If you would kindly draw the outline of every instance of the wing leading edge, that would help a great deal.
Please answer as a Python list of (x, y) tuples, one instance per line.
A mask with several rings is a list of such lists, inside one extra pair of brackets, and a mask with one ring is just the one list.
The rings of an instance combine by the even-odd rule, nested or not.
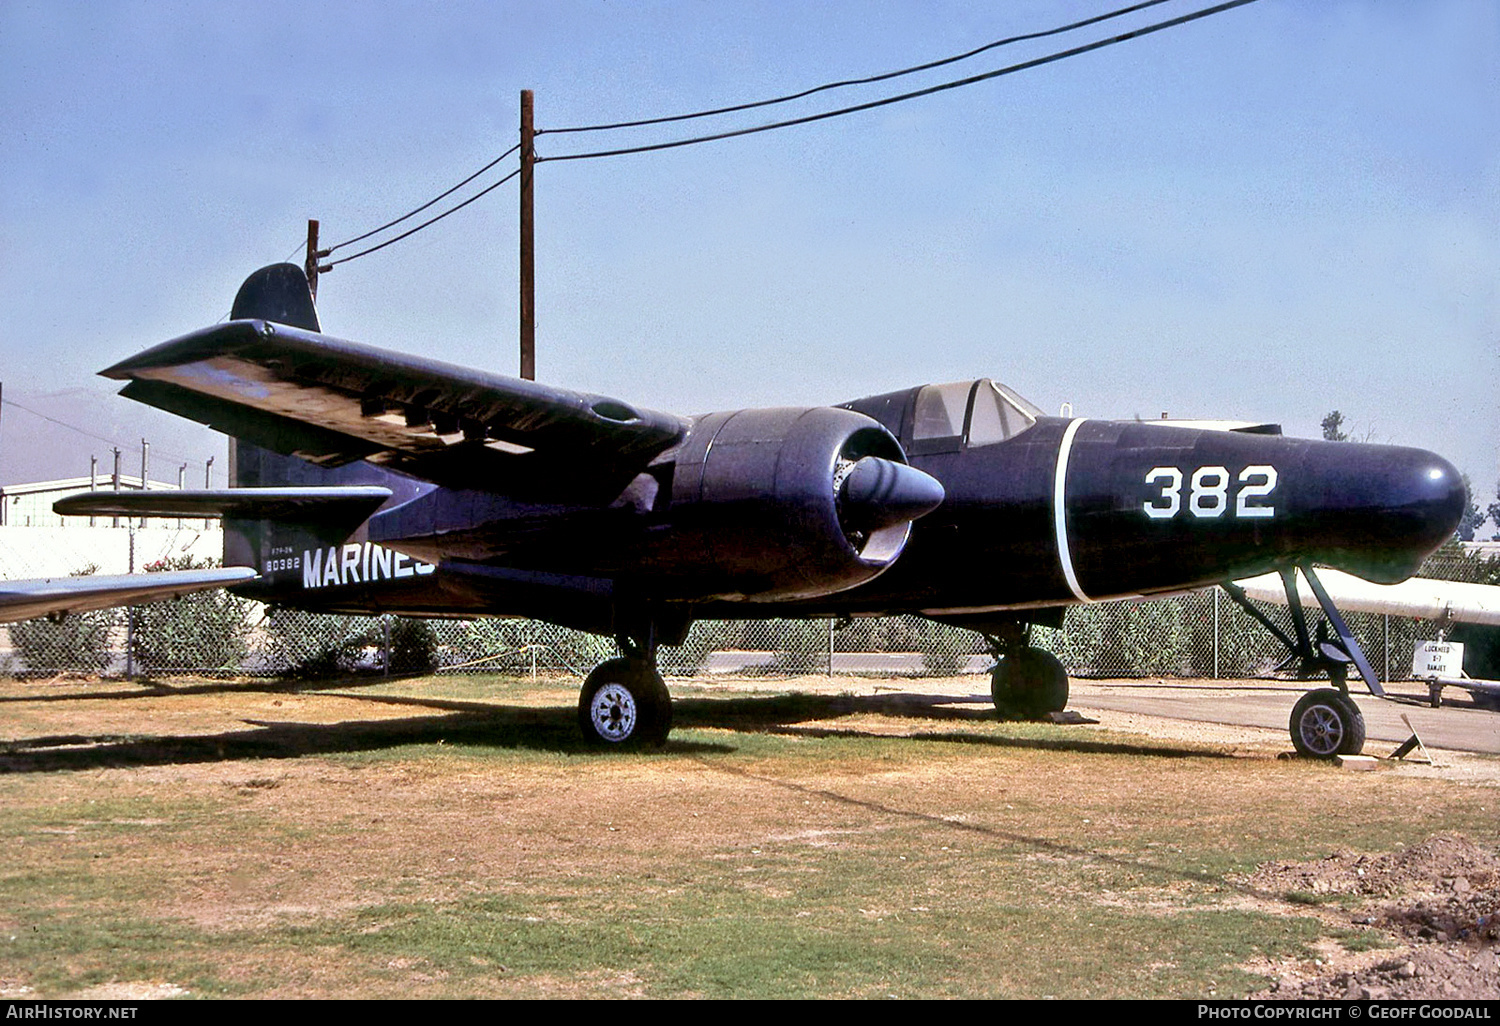
[(191, 593), (245, 583), (258, 576), (255, 570), (243, 567), (107, 576), (68, 577), (45, 579), (0, 581), (0, 622), (11, 622), (44, 616), (85, 612), (111, 607), (177, 598)]
[(80, 516), (111, 515), (210, 518), (227, 518), (360, 523), (394, 495), (391, 489), (378, 486), (339, 486), (331, 487), (274, 487), (198, 490), (132, 491), (127, 492), (101, 491), (80, 493), (55, 501), (53, 508), (59, 515)]

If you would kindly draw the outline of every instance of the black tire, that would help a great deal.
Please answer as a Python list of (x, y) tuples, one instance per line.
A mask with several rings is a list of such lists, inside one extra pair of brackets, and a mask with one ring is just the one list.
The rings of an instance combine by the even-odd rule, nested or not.
[(660, 675), (647, 663), (626, 658), (616, 658), (602, 663), (591, 672), (581, 689), (578, 712), (579, 726), (586, 740), (601, 747), (656, 747), (665, 743), (671, 728), (672, 716), (670, 696)]
[(1347, 695), (1334, 689), (1319, 689), (1304, 695), (1295, 705), (1290, 718), (1290, 733), (1297, 753), (1309, 758), (1330, 759), (1338, 755), (1356, 755), (1361, 753), (1366, 737), (1364, 718), (1357, 706)]
[(1065, 669), (1057, 658), (1045, 650), (1028, 646), (1004, 655), (992, 672), (992, 700), (1000, 713), (1014, 713), (1034, 718), (1065, 709), (1069, 693), (1069, 680)]

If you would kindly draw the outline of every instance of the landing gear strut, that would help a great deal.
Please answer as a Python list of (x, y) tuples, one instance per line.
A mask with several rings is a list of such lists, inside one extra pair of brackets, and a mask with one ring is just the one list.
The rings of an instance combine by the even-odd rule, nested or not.
[(1030, 718), (1040, 718), (1051, 712), (1062, 711), (1067, 705), (1069, 690), (1068, 676), (1060, 661), (1048, 651), (1029, 645), (1030, 625), (1017, 622), (997, 634), (984, 634), (991, 653), (998, 661), (991, 673), (991, 695), (997, 711), (1003, 715), (1017, 714)]
[(1297, 638), (1291, 638), (1252, 604), (1242, 590), (1230, 582), (1222, 585), (1228, 595), (1286, 645), (1289, 655), (1280, 668), (1295, 667), (1299, 680), (1325, 673), (1334, 687), (1314, 690), (1303, 696), (1294, 707), (1290, 720), (1290, 733), (1296, 751), (1306, 757), (1330, 759), (1338, 755), (1358, 755), (1365, 741), (1364, 717), (1349, 694), (1347, 685), (1348, 665), (1353, 664), (1373, 695), (1384, 698), (1384, 691), (1364, 653), (1311, 567), (1302, 565), (1301, 569), (1337, 637), (1327, 638), (1325, 625), (1320, 623), (1316, 645), (1310, 633), (1296, 583), (1296, 568), (1284, 568), (1280, 572)]
[[(670, 695), (656, 666), (657, 624), (653, 621), (642, 625), (638, 631), (620, 634), (616, 639), (625, 656), (600, 663), (587, 677), (580, 692), (578, 718), (580, 728), (587, 742), (604, 747), (658, 747), (666, 742), (673, 721)], [(686, 634), (685, 624), (680, 632)]]

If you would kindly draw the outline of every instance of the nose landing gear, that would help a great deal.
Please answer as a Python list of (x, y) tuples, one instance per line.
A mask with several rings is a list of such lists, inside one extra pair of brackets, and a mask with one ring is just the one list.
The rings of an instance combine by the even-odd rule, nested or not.
[(1241, 589), (1230, 582), (1222, 585), (1227, 594), (1282, 642), (1290, 652), (1282, 667), (1295, 666), (1300, 680), (1325, 672), (1335, 687), (1314, 690), (1303, 696), (1293, 708), (1289, 727), (1294, 747), (1302, 756), (1325, 759), (1361, 753), (1365, 739), (1364, 717), (1348, 692), (1346, 680), (1350, 663), (1357, 669), (1372, 694), (1383, 699), (1386, 695), (1363, 651), (1310, 565), (1300, 567), (1337, 637), (1327, 639), (1321, 623), (1316, 645), (1309, 632), (1296, 581), (1296, 568), (1283, 568), (1280, 572), (1297, 638), (1290, 637), (1253, 605)]

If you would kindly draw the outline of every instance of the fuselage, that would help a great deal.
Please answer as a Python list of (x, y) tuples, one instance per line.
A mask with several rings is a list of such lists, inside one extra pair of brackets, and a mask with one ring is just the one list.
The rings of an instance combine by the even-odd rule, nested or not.
[(1464, 496), (1460, 475), (1444, 460), (1423, 450), (1383, 446), (1359, 446), (1215, 429), (1181, 428), (1150, 422), (1041, 418), (1027, 432), (998, 444), (912, 457), (914, 465), (942, 481), (947, 497), (942, 507), (918, 522), (903, 560), (876, 581), (831, 600), (852, 613), (889, 609), (944, 614), (1079, 603), (1183, 591), (1303, 562), (1339, 567), (1376, 582), (1406, 579), (1453, 530)]
[(1404, 579), (1454, 530), (1466, 498), (1460, 475), (1444, 459), (1424, 450), (1295, 439), (1269, 433), (1147, 422), (1045, 417), (1004, 388), (982, 381), (917, 388), (851, 402), (842, 408), (871, 417), (899, 441), (911, 465), (942, 483), (942, 505), (915, 521), (900, 557), (874, 578), (820, 595), (767, 599), (704, 584), (696, 595), (693, 572), (662, 573), (661, 552), (672, 548), (672, 504), (651, 494), (608, 505), (531, 505), (486, 494), (438, 488), (365, 463), (330, 470), (245, 447), (236, 457), (237, 485), (387, 483), (398, 493), (387, 508), (351, 533), (264, 522), (230, 522), (226, 559), (253, 562), (266, 576), (246, 593), (293, 606), (355, 612), (391, 610), (421, 615), (525, 615), (609, 633), (622, 603), (672, 606), (675, 619), (922, 613), (956, 619), (1005, 611), (1017, 612), (1192, 589), (1300, 563), (1330, 565), (1382, 583)]

